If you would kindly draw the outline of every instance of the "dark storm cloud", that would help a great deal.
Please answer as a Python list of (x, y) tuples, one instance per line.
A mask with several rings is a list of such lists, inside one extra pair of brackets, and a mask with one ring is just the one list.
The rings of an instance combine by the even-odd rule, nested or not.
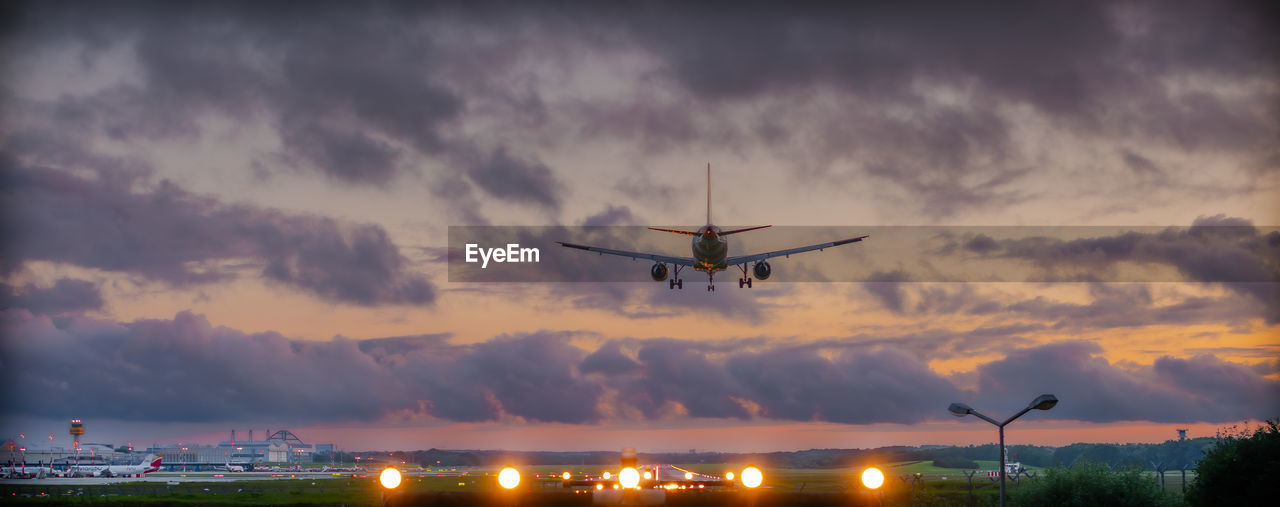
[(285, 143), (291, 146), (292, 153), (306, 159), (328, 175), (347, 181), (386, 184), (395, 176), (399, 153), (395, 148), (357, 131), (345, 131), (318, 124), (302, 124), (282, 131)]
[[(714, 138), (719, 145), (762, 144), (804, 173), (828, 174), (840, 181), (863, 175), (880, 177), (904, 193), (892, 198), (932, 216), (945, 216), (976, 207), (1005, 205), (1032, 197), (1012, 185), (1054, 168), (1013, 141), (1012, 108), (1026, 107), (1084, 139), (1124, 139), (1175, 146), (1185, 150), (1220, 149), (1239, 154), (1254, 171), (1272, 170), (1278, 153), (1274, 141), (1279, 130), (1275, 91), (1257, 90), (1234, 96), (1208, 88), (1183, 92), (1166, 87), (1165, 81), (1191, 75), (1211, 75), (1224, 80), (1275, 80), (1277, 36), (1264, 20), (1275, 18), (1269, 6), (1244, 3), (1190, 3), (1168, 8), (1132, 3), (1003, 2), (962, 8), (949, 3), (896, 5), (811, 4), (780, 10), (766, 4), (743, 5), (730, 11), (711, 5), (681, 5), (678, 13), (657, 5), (638, 12), (616, 9), (610, 13), (628, 40), (660, 57), (655, 74), (672, 79), (692, 96), (686, 117), (713, 116), (736, 104), (749, 104), (760, 113), (740, 126), (679, 120), (679, 110), (669, 111), (659, 125), (651, 121), (649, 112), (670, 109), (669, 103), (630, 107), (624, 116), (607, 107), (596, 113), (614, 123), (609, 130), (645, 140), (669, 133), (670, 140)], [(938, 102), (928, 86), (958, 89), (961, 102)], [(836, 97), (809, 108), (801, 96), (827, 91)], [(1145, 178), (1142, 191), (1170, 184), (1169, 178)], [(1141, 166), (1140, 155), (1131, 152), (1125, 161)]]
[(1063, 401), (1052, 411), (1052, 417), (1097, 422), (1144, 420), (1157, 422), (1220, 421), (1270, 417), (1280, 406), (1280, 384), (1264, 378), (1245, 367), (1206, 356), (1184, 359), (1165, 357), (1157, 359), (1154, 367), (1137, 371), (1124, 370), (1101, 357), (1102, 347), (1090, 342), (1066, 342), (1015, 351), (1004, 359), (978, 366), (979, 389), (984, 405), (1018, 407), (1015, 402), (1021, 398), (1029, 400), (1039, 393), (1054, 393)]
[[(1066, 301), (1043, 296), (1013, 299), (975, 290), (974, 285), (966, 283), (926, 284), (922, 283), (900, 283), (890, 294), (890, 302), (899, 301), (897, 313), (920, 316), (953, 314), (987, 316), (1024, 317), (1044, 329), (1104, 329), (1161, 325), (1187, 325), (1209, 323), (1220, 323), (1237, 327), (1249, 327), (1249, 321), (1267, 313), (1268, 308), (1248, 294), (1230, 294), (1224, 297), (1184, 295), (1173, 301), (1168, 299), (1157, 301), (1151, 291), (1161, 285), (1090, 282), (1087, 287), (1089, 298), (1087, 302)], [(864, 284), (863, 289), (880, 299), (873, 291), (886, 290), (888, 283)], [(1048, 290), (1057, 287), (1067, 287), (1075, 284), (1052, 284), (1040, 286)]]
[(1188, 359), (1162, 357), (1155, 361), (1153, 368), (1158, 378), (1183, 391), (1196, 396), (1205, 401), (1217, 405), (1219, 409), (1239, 415), (1241, 419), (1247, 418), (1251, 411), (1243, 408), (1258, 403), (1261, 409), (1280, 409), (1280, 386), (1267, 380), (1243, 365), (1223, 361), (1211, 355), (1199, 355)]
[[(210, 422), (252, 419), (300, 423), (361, 421), (422, 414), (453, 421), (487, 421), (512, 418), (533, 422), (594, 423), (611, 414), (633, 414), (646, 420), (679, 417), (827, 421), (856, 424), (885, 422), (912, 423), (945, 416), (941, 409), (950, 401), (972, 399), (986, 407), (1014, 407), (1040, 392), (1055, 392), (1063, 401), (1052, 417), (1090, 421), (1223, 421), (1273, 416), (1280, 384), (1242, 366), (1205, 354), (1188, 359), (1161, 356), (1152, 366), (1119, 367), (1106, 361), (1096, 343), (1070, 342), (1016, 349), (1001, 359), (977, 365), (978, 391), (968, 391), (928, 368), (928, 361), (893, 339), (866, 347), (855, 338), (815, 344), (779, 344), (778, 340), (758, 339), (711, 342), (667, 339), (609, 341), (592, 353), (571, 344), (569, 334), (545, 332), (506, 336), (468, 345), (450, 344), (446, 335), (423, 335), (356, 341), (339, 337), (325, 342), (291, 340), (272, 332), (251, 334), (212, 325), (202, 316), (184, 312), (171, 319), (116, 323), (76, 317), (53, 319), (22, 309), (0, 310), (0, 327), (5, 334), (1, 368), (7, 415), (57, 417), (68, 412), (127, 420)], [(969, 333), (975, 341), (1016, 334), (1026, 329), (989, 329)]]
[(603, 345), (584, 359), (578, 368), (584, 373), (602, 373), (606, 375), (616, 375), (630, 373), (640, 367), (639, 363), (623, 353), (618, 342), (612, 341)]
[[(574, 369), (585, 353), (566, 344), (565, 337), (543, 333), (495, 339), (475, 346), (450, 346), (438, 334), (359, 342), (342, 338), (321, 342), (288, 340), (275, 333), (250, 334), (211, 325), (204, 317), (184, 312), (169, 320), (140, 320), (125, 325), (77, 318), (61, 324), (19, 309), (0, 313), (6, 339), (4, 345), (6, 410), (52, 416), (76, 406), (76, 412), (132, 420), (175, 421), (222, 421), (266, 418), (285, 421), (327, 421), (374, 420), (390, 412), (421, 411), (452, 420), (469, 421), (493, 420), (502, 412), (535, 421), (584, 423), (595, 420), (595, 401), (601, 386), (583, 381)], [(50, 369), (78, 365), (62, 373)]]
[(616, 206), (609, 204), (605, 209), (598, 213), (587, 217), (581, 224), (586, 227), (603, 226), (635, 225), (639, 222), (631, 211), (628, 206)]
[[(1027, 108), (1082, 139), (1114, 140), (1128, 146), (1151, 142), (1184, 150), (1222, 149), (1256, 172), (1275, 170), (1277, 114), (1275, 90), (1224, 92), (1211, 86), (1169, 86), (1168, 81), (1195, 82), (1200, 75), (1243, 83), (1272, 81), (1277, 73), (1272, 6), (1244, 3), (1182, 3), (1171, 9), (1136, 3), (1045, 1), (956, 6), (946, 2), (900, 5), (814, 3), (786, 8), (761, 2), (735, 6), (678, 3), (585, 5), (568, 10), (537, 4), (516, 6), (380, 4), (194, 3), (178, 8), (159, 3), (100, 6), (23, 4), (6, 39), (17, 49), (77, 46), (85, 62), (94, 62), (114, 46), (133, 51), (141, 82), (59, 100), (112, 138), (197, 134), (199, 114), (262, 119), (277, 128), (285, 160), (344, 182), (384, 186), (428, 166), (433, 187), (475, 186), (489, 195), (555, 211), (563, 202), (556, 173), (542, 161), (559, 146), (618, 140), (643, 153), (721, 146), (738, 151), (758, 147), (790, 164), (798, 174), (839, 183), (868, 176), (889, 182), (884, 198), (937, 217), (1034, 198), (1019, 185), (1055, 168), (1017, 142), (1012, 111)], [(646, 63), (631, 69), (646, 91), (560, 96), (561, 76), (579, 74), (585, 61), (624, 61), (642, 54)], [(1141, 190), (1176, 184), (1174, 178), (1153, 176), (1154, 161), (1124, 147), (1120, 162), (1142, 174)], [(474, 196), (458, 188), (435, 191), (437, 197), (465, 206)], [(960, 98), (940, 101), (933, 88), (947, 88)], [(529, 69), (555, 68), (550, 77)], [(461, 217), (482, 224), (482, 215)]]
[[(26, 21), (14, 41), (34, 48), (79, 43), (82, 59), (93, 62), (103, 54), (93, 48), (116, 44), (132, 50), (141, 71), (138, 84), (122, 84), (82, 96), (65, 96), (55, 102), (59, 109), (78, 113), (73, 118), (86, 128), (80, 138), (101, 134), (120, 139), (138, 136), (153, 138), (199, 135), (199, 118), (215, 113), (239, 121), (263, 120), (275, 127), (281, 144), (281, 156), (257, 160), (260, 175), (274, 174), (276, 164), (315, 171), (347, 184), (387, 185), (425, 164), (404, 162), (408, 156), (427, 157), (443, 166), (433, 186), (447, 187), (461, 176), (493, 196), (554, 210), (559, 208), (559, 184), (551, 170), (534, 155), (480, 145), (502, 145), (501, 136), (484, 135), (484, 142), (457, 133), (469, 98), (445, 83), (449, 76), (444, 66), (473, 58), (482, 47), (441, 47), (442, 31), (427, 27), (444, 21), (436, 8), (381, 3), (358, 9), (325, 3), (303, 7), (295, 4), (197, 3), (183, 10), (142, 3), (121, 9), (63, 9), (56, 6), (27, 5)], [(466, 203), (470, 192), (443, 188), (435, 193), (442, 199)], [(469, 81), (469, 76), (453, 75), (456, 81)], [(472, 223), (484, 223), (483, 217), (473, 216)], [(498, 28), (488, 23), (478, 30)]]
[(1096, 328), (1137, 327), (1155, 325), (1185, 325), (1208, 322), (1224, 322), (1239, 325), (1266, 313), (1267, 309), (1246, 297), (1215, 298), (1211, 297), (1187, 297), (1175, 303), (1158, 305), (1153, 303), (1149, 287), (1124, 284), (1090, 284), (1091, 302), (1085, 303), (1060, 302), (1041, 297), (1009, 303), (1000, 307), (1002, 311), (1025, 315), (1038, 320), (1049, 322), (1056, 328)]
[(518, 337), (501, 337), (475, 346), (465, 361), (476, 382), (489, 388), (507, 413), (537, 421), (555, 421), (585, 423), (594, 422), (596, 415), (596, 401), (603, 391), (602, 387), (581, 377), (575, 369), (586, 355), (582, 350), (569, 344), (563, 335), (549, 333), (536, 333)]
[[(658, 8), (616, 14), (626, 32), (664, 59), (666, 71), (699, 96), (712, 99), (738, 98), (831, 84), (854, 93), (907, 101), (916, 99), (903, 84), (919, 77), (971, 82), (989, 96), (1029, 104), (1056, 116), (1085, 117), (1104, 113), (1097, 106), (1116, 97), (1138, 97), (1155, 89), (1151, 74), (1162, 75), (1189, 70), (1205, 70), (1237, 77), (1272, 72), (1276, 36), (1266, 23), (1268, 7), (1258, 4), (1180, 4), (1177, 9), (1152, 9), (1142, 5), (1079, 2), (1068, 5), (1048, 2), (991, 2), (977, 8), (941, 2), (923, 8), (916, 3), (901, 5), (816, 4), (781, 10), (766, 4), (747, 5), (729, 12), (712, 5), (682, 5), (678, 13)], [(1186, 34), (1194, 34), (1195, 43), (1189, 43)], [(1148, 29), (1134, 32), (1135, 25)]]
[(536, 160), (523, 160), (510, 156), (505, 148), (499, 148), (483, 159), (470, 161), (467, 171), (467, 178), (492, 196), (500, 200), (520, 202), (538, 205), (551, 210), (559, 210), (561, 203), (561, 190), (549, 167)]
[(668, 402), (678, 403), (686, 409), (689, 415), (696, 417), (729, 418), (747, 419), (750, 413), (736, 398), (745, 398), (746, 393), (725, 369), (722, 365), (713, 363), (699, 346), (691, 342), (675, 340), (654, 340), (643, 343), (637, 353), (637, 357), (643, 371), (640, 379), (624, 388), (623, 397), (642, 411), (647, 417), (654, 418), (665, 416)]
[(860, 353), (845, 352), (834, 360), (823, 357), (816, 350), (794, 349), (733, 356), (727, 368), (761, 406), (761, 415), (779, 419), (807, 421), (827, 421), (854, 424), (885, 422), (912, 423), (934, 418), (937, 407), (956, 397), (959, 392), (949, 381), (930, 370), (926, 364), (904, 353), (892, 350), (871, 351)]
[(86, 310), (96, 310), (101, 308), (104, 302), (96, 284), (88, 281), (65, 278), (60, 278), (50, 287), (41, 287), (30, 284), (19, 287), (0, 283), (0, 310), (12, 308), (24, 308), (34, 313), (51, 315)]
[(4, 197), (6, 213), (0, 222), (6, 240), (2, 266), (7, 273), (17, 270), (25, 260), (46, 260), (133, 274), (177, 285), (223, 280), (235, 276), (237, 268), (227, 263), (246, 261), (260, 265), (264, 278), (303, 290), (331, 301), (363, 305), (394, 304), (429, 304), (435, 300), (435, 287), (423, 277), (410, 273), (397, 247), (382, 228), (375, 225), (343, 224), (331, 219), (298, 215), (244, 205), (229, 206), (209, 197), (192, 194), (166, 180), (151, 188), (140, 188), (127, 182), (83, 178), (57, 169), (24, 167), (8, 154), (0, 153), (0, 194)]
[(214, 328), (201, 316), (182, 312), (172, 320), (140, 320), (125, 325), (77, 318), (56, 327), (53, 321), (21, 311), (9, 311), (4, 314), (6, 377), (6, 411), (53, 416), (74, 407), (87, 413), (127, 420), (172, 421), (240, 420), (261, 417), (334, 420), (367, 419), (396, 404), (379, 382), (378, 365), (371, 357), (360, 354), (355, 341), (346, 340), (308, 343), (289, 340), (274, 333), (247, 334), (221, 327)]
[(1190, 281), (1222, 283), (1239, 293), (1251, 296), (1264, 305), (1268, 322), (1280, 322), (1280, 232), (1261, 233), (1246, 219), (1216, 215), (1198, 217), (1190, 228), (1171, 228), (1159, 233), (1131, 232), (1114, 235), (1066, 240), (1046, 237), (1027, 238), (1001, 241), (998, 249), (986, 248), (986, 254), (995, 257), (1029, 260), (1052, 274), (1063, 268), (1086, 268), (1104, 272), (1122, 262), (1171, 265)]
[(904, 308), (904, 294), (900, 285), (909, 278), (905, 272), (900, 270), (891, 272), (877, 272), (868, 277), (867, 283), (862, 284), (863, 289), (878, 299), (885, 308), (896, 313), (901, 313)]

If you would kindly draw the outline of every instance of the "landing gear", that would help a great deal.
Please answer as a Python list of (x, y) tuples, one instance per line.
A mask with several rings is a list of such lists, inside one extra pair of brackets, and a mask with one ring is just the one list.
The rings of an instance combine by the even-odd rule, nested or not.
[(743, 273), (743, 277), (739, 279), (739, 287), (743, 289), (744, 285), (747, 289), (752, 287), (752, 279), (749, 275), (749, 272), (746, 264), (745, 263), (738, 266)]
[(707, 290), (710, 292), (714, 292), (715, 289), (713, 283), (713, 271), (708, 271), (708, 283)]
[(682, 288), (682, 279), (677, 279), (673, 278), (669, 280), (670, 288), (671, 289), (676, 289), (678, 286), (681, 290)]
[(682, 267), (681, 265), (677, 264), (673, 264), (673, 271), (672, 276), (669, 287), (670, 289), (683, 288), (682, 284), (683, 280), (679, 278), (679, 273)]

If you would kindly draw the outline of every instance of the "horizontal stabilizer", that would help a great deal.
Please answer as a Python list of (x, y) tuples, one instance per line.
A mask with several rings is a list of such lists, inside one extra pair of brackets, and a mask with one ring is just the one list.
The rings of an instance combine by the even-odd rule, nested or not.
[(764, 226), (759, 226), (737, 229), (722, 232), (718, 235), (723, 236), (743, 232), (755, 230), (771, 227), (771, 225), (766, 225)]
[(658, 228), (652, 227), (647, 228), (656, 231), (667, 232), (686, 235), (695, 236), (699, 235), (695, 232), (691, 231), (678, 230)]

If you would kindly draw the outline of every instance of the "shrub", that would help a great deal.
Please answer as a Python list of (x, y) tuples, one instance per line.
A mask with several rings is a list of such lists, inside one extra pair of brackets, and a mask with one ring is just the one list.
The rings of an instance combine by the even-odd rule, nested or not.
[(1224, 438), (1208, 450), (1198, 464), (1195, 481), (1189, 485), (1186, 500), (1193, 505), (1262, 505), (1273, 504), (1280, 495), (1280, 481), (1275, 480), (1280, 471), (1280, 420), (1267, 420), (1263, 426), (1250, 435), (1245, 431)]
[(1150, 477), (1145, 475), (1138, 468), (1113, 472), (1104, 465), (1092, 463), (1081, 463), (1069, 468), (1049, 468), (1040, 476), (1031, 480), (1024, 479), (1022, 485), (1010, 493), (1012, 501), (1019, 505), (1092, 506), (1146, 506), (1177, 505), (1176, 497), (1163, 495), (1158, 484)]

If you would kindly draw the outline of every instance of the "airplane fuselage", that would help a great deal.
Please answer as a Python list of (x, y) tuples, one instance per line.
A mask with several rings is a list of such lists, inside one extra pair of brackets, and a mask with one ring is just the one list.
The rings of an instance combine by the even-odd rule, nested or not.
[(727, 269), (727, 243), (721, 235), (722, 230), (718, 227), (709, 224), (700, 228), (692, 241), (692, 254), (694, 261), (694, 269), (711, 273)]

